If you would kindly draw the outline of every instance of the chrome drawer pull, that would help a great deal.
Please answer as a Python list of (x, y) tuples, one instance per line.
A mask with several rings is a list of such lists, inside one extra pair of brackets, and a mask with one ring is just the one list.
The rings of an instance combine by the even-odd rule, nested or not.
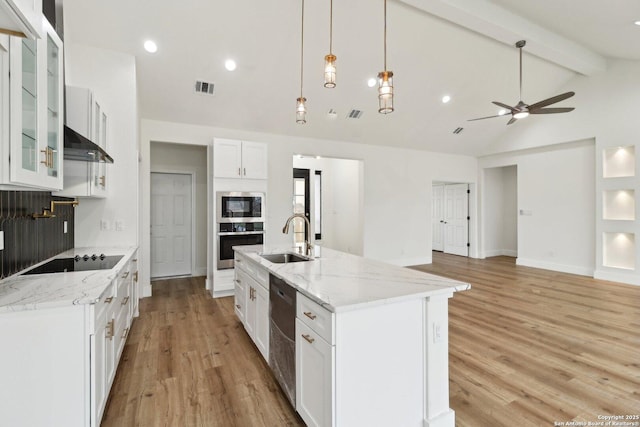
[(315, 340), (315, 339), (310, 337), (310, 335), (304, 334), (302, 334), (302, 337), (308, 342), (312, 344)]
[(315, 320), (317, 316), (312, 313), (313, 312), (304, 312), (304, 315), (311, 319), (311, 320)]
[(113, 297), (111, 296), (112, 297), (108, 297), (105, 299), (105, 303), (111, 303), (113, 301)]
[(128, 302), (130, 298), (129, 296), (126, 296), (123, 300), (121, 304), (122, 305), (126, 305)]
[(123, 332), (122, 339), (126, 339), (127, 335), (128, 337), (129, 328), (125, 328), (125, 330)]
[(129, 276), (130, 272), (128, 271), (126, 271), (122, 276), (123, 279), (127, 278)]
[(241, 308), (241, 306), (237, 304), (236, 303), (236, 308), (240, 310)]

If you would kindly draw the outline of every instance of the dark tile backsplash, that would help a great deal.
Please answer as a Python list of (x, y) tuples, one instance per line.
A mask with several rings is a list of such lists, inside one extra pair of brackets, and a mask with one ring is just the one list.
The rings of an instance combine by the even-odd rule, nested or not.
[[(52, 196), (50, 192), (11, 191), (0, 191), (0, 230), (4, 231), (4, 250), (0, 252), (0, 278), (5, 278), (37, 263), (74, 247), (74, 208), (69, 205), (58, 205), (55, 209), (56, 218), (33, 219), (32, 213), (43, 213), (43, 209), (49, 209), (51, 200), (74, 200), (66, 198)], [(63, 221), (67, 221), (67, 234), (63, 233)]]

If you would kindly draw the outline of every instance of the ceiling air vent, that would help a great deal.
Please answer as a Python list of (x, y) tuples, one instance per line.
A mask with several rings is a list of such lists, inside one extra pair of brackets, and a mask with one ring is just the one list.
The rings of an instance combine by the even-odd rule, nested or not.
[(463, 130), (463, 128), (461, 127), (456, 128), (453, 132), (455, 134), (460, 134)]
[(214, 89), (214, 83), (197, 80), (195, 85), (195, 89), (196, 93), (201, 93), (211, 95), (213, 95)]
[(351, 109), (349, 113), (348, 112), (347, 118), (352, 119), (359, 119), (362, 115), (363, 114), (362, 110)]

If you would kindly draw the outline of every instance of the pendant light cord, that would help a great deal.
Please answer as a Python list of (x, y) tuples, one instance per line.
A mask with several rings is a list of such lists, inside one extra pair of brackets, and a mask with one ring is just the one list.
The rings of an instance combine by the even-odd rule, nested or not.
[(302, 0), (302, 10), (301, 17), (302, 15), (301, 24), (301, 69), (300, 76), (301, 74), (300, 83), (300, 98), (304, 97), (303, 96), (303, 69), (304, 47), (304, 0)]
[(387, 0), (384, 0), (384, 71), (387, 71)]
[(332, 17), (333, 5), (333, 0), (330, 0), (330, 46), (329, 53), (332, 54), (332, 27), (333, 21)]

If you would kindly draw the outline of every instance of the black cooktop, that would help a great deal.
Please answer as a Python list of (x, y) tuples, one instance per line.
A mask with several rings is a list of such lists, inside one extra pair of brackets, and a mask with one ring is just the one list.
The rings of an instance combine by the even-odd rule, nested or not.
[(94, 254), (81, 256), (77, 255), (73, 258), (62, 258), (54, 259), (42, 265), (22, 274), (24, 275), (54, 273), (80, 271), (98, 270), (111, 269), (122, 259), (122, 255), (111, 256), (99, 255)]

